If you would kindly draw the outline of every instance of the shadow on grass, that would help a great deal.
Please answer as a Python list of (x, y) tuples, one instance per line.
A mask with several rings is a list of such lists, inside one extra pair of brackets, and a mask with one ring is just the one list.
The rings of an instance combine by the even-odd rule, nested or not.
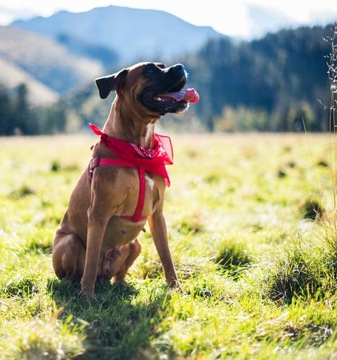
[(83, 344), (85, 351), (73, 359), (96, 359), (105, 360), (150, 359), (156, 355), (155, 349), (151, 349), (151, 341), (155, 336), (163, 317), (163, 306), (169, 299), (164, 287), (146, 293), (147, 296), (142, 295), (131, 285), (120, 284), (112, 285), (106, 282), (100, 282), (96, 283), (95, 299), (90, 302), (83, 300), (79, 297), (80, 287), (67, 281), (49, 280), (48, 289), (58, 308), (64, 308), (58, 319), (65, 324), (70, 315), (74, 322), (81, 326), (85, 336)]

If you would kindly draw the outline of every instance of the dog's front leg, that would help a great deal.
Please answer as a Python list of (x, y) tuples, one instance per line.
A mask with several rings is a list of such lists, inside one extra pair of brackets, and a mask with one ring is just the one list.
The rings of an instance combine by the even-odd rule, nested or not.
[(158, 253), (163, 266), (166, 280), (168, 284), (171, 288), (180, 288), (180, 286), (172, 258), (168, 243), (168, 239), (166, 226), (166, 222), (162, 211), (156, 211), (152, 216), (148, 217), (148, 221), (153, 239)]
[(81, 281), (81, 297), (87, 297), (92, 298), (94, 295), (94, 289), (98, 271), (99, 262), (101, 251), (103, 239), (108, 219), (101, 217), (94, 216), (93, 212), (89, 210), (88, 215), (88, 228), (86, 249), (86, 253), (84, 271)]

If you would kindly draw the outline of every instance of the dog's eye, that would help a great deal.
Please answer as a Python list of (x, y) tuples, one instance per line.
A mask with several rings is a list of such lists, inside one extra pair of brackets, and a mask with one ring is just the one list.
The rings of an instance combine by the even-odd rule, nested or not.
[(144, 69), (144, 74), (145, 74), (149, 75), (154, 74), (158, 72), (162, 70), (159, 69), (164, 69), (165, 67), (165, 65), (163, 64), (148, 64)]
[(158, 71), (157, 67), (153, 64), (150, 64), (146, 66), (144, 70), (146, 71), (143, 71), (147, 74), (151, 74), (156, 72), (157, 71)]

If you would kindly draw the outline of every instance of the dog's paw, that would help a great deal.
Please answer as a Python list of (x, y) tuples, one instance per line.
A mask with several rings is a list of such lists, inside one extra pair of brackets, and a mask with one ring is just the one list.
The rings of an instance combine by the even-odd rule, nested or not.
[(90, 292), (83, 290), (80, 293), (80, 298), (85, 301), (90, 302), (94, 300), (95, 299), (95, 295), (94, 292)]
[(172, 290), (177, 291), (183, 294), (184, 292), (185, 294), (185, 292), (182, 287), (179, 281), (177, 280), (173, 280), (175, 281), (171, 281), (168, 285), (169, 289)]

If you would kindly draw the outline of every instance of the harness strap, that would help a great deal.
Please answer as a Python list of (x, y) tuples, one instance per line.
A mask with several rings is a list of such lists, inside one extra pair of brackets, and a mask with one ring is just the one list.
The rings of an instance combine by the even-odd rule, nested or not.
[(90, 163), (89, 168), (89, 181), (93, 180), (92, 179), (94, 169), (99, 166), (112, 166), (110, 165), (128, 167), (135, 168), (136, 166), (138, 170), (139, 184), (139, 192), (137, 204), (135, 212), (133, 216), (123, 216), (121, 217), (132, 222), (137, 222), (146, 220), (146, 217), (142, 217), (142, 211), (144, 206), (145, 198), (146, 186), (145, 173), (145, 169), (141, 167), (138, 167), (126, 160), (117, 158), (93, 158)]
[(142, 217), (142, 211), (144, 206), (145, 198), (146, 183), (145, 178), (145, 171), (143, 168), (139, 167), (138, 166), (139, 184), (139, 191), (138, 200), (135, 212), (133, 216), (132, 217), (128, 216), (121, 216), (125, 219), (129, 220), (133, 222), (136, 222), (147, 219), (144, 217)]

